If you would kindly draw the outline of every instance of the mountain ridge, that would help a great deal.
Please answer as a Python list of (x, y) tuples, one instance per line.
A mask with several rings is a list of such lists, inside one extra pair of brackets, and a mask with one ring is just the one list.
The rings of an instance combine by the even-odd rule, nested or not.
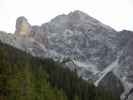
[(114, 100), (119, 100), (119, 97), (116, 95), (112, 95), (110, 91), (102, 88), (98, 88), (94, 87), (94, 85), (85, 81), (77, 76), (76, 72), (72, 71), (71, 72), (68, 68), (64, 68), (62, 63), (56, 62), (51, 59), (34, 57), (29, 54), (17, 49), (16, 48), (6, 44), (0, 42), (0, 99), (3, 100), (45, 100), (89, 100), (95, 100), (100, 99), (105, 100), (103, 99)]
[[(78, 74), (83, 78), (88, 80), (89, 79), (93, 80), (94, 82), (99, 79), (105, 73), (103, 73), (105, 69), (109, 67), (117, 58), (117, 56), (119, 56), (118, 63), (121, 67), (116, 67), (109, 71), (107, 74), (111, 72), (112, 72), (113, 76), (111, 77), (115, 77), (119, 80), (121, 80), (121, 85), (124, 81), (129, 82), (128, 79), (129, 75), (123, 73), (128, 73), (128, 71), (132, 70), (132, 66), (131, 68), (132, 63), (131, 60), (133, 57), (131, 54), (132, 48), (131, 43), (132, 45), (132, 37), (133, 32), (128, 31), (124, 30), (119, 32), (95, 19), (80, 11), (75, 11), (65, 15), (60, 15), (56, 17), (47, 23), (45, 23), (40, 26), (35, 26), (29, 25), (28, 21), (23, 17), (21, 17), (26, 26), (24, 35), (20, 32), (14, 33), (17, 35), (12, 35), (10, 36), (5, 34), (0, 37), (0, 41), (1, 40), (6, 43), (14, 46), (20, 49), (30, 53), (34, 56), (43, 57), (49, 57), (54, 59), (55, 60), (63, 61), (64, 59), (68, 58), (74, 61), (78, 61), (79, 63), (74, 65), (67, 62), (65, 66), (77, 66), (73, 68), (75, 68), (78, 70)], [(96, 69), (98, 69), (97, 73), (93, 73), (92, 68), (94, 68), (94, 65)], [(20, 25), (21, 28), (21, 20), (18, 24), (16, 21), (16, 27)], [(85, 63), (88, 67), (84, 67)], [(127, 65), (126, 69), (123, 67)], [(122, 79), (126, 77), (126, 80)], [(116, 83), (112, 84), (115, 86)], [(120, 89), (119, 85), (117, 88)], [(6, 36), (7, 40), (3, 38), (5, 38)], [(129, 79), (132, 80), (132, 77)], [(122, 86), (125, 88), (127, 87)], [(106, 75), (105, 78), (106, 80)], [(131, 89), (127, 90), (128, 91)]]

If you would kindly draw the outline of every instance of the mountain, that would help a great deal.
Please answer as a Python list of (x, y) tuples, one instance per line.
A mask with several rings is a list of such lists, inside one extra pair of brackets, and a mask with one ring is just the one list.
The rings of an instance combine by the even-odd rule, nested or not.
[[(133, 69), (132, 68), (132, 42), (133, 32), (125, 30), (119, 32), (110, 27), (111, 26), (106, 25), (92, 17), (83, 12), (79, 11), (75, 11), (65, 15), (65, 14), (57, 16), (49, 22), (45, 23), (40, 26), (34, 26), (30, 25), (25, 17), (19, 17), (16, 22), (16, 29), (15, 34), (5, 34), (2, 32), (0, 32), (0, 40), (5, 43), (9, 44), (17, 48), (33, 55), (34, 56), (44, 58), (51, 58), (55, 60), (53, 61), (58, 61), (65, 64), (65, 66), (72, 70), (77, 70), (78, 75), (84, 79), (93, 82), (95, 86), (101, 87), (105, 87), (109, 89), (113, 92), (115, 91), (123, 97), (123, 95), (127, 94), (130, 89), (133, 88), (133, 84), (132, 79), (133, 79), (132, 74)], [(111, 86), (109, 88), (108, 85), (110, 82)]]
[(76, 72), (71, 71), (67, 68), (63, 68), (63, 64), (56, 62), (51, 59), (45, 59), (34, 57), (27, 53), (21, 51), (13, 47), (6, 44), (4, 44), (0, 42), (0, 100), (89, 100), (119, 100), (119, 96), (112, 96), (111, 92), (105, 90), (101, 88), (98, 88), (94, 87), (94, 85), (87, 82), (77, 76)]

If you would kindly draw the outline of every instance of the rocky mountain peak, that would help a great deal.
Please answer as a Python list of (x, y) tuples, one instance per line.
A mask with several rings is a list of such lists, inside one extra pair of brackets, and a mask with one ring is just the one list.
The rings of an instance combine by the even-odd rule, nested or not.
[(89, 16), (87, 14), (81, 11), (77, 10), (71, 12), (67, 15), (72, 16), (78, 16), (80, 17), (85, 16)]
[(15, 34), (19, 36), (29, 36), (31, 33), (31, 26), (28, 21), (24, 16), (20, 16), (22, 17), (18, 17), (16, 21), (16, 27)]
[(99, 31), (100, 29), (100, 32), (105, 33), (106, 31), (106, 33), (114, 31), (112, 32), (116, 31), (110, 27), (109, 26), (104, 24), (96, 19), (90, 16), (85, 13), (78, 10), (74, 11), (69, 13), (70, 14), (65, 15), (65, 14), (57, 16), (49, 22), (48, 23), (48, 31), (50, 31), (50, 33), (63, 33), (67, 28), (67, 30), (76, 31), (80, 31), (84, 33), (88, 33), (88, 30), (94, 32), (95, 30), (95, 33), (99, 33)]
[(79, 18), (77, 19), (84, 21), (82, 20), (87, 20), (92, 21), (99, 22), (99, 21), (92, 17), (88, 15), (84, 12), (77, 10), (72, 12), (71, 12), (67, 15), (70, 17), (74, 17), (75, 19)]
[[(133, 62), (132, 64), (133, 58), (133, 45), (132, 47), (133, 41), (133, 32), (125, 30), (118, 32), (109, 26), (104, 24), (96, 19), (90, 16), (85, 13), (78, 10), (77, 10), (65, 15), (67, 14), (60, 15), (54, 18), (49, 22), (45, 23), (40, 26), (31, 26), (26, 18), (22, 16), (17, 19), (16, 22), (16, 30), (15, 32), (16, 36), (12, 35), (7, 35), (3, 33), (0, 34), (0, 40), (4, 41), (4, 42), (12, 45), (25, 51), (30, 53), (34, 56), (45, 57), (49, 57), (59, 61), (61, 60), (61, 61), (65, 58), (69, 58), (73, 60), (74, 64), (72, 66), (76, 66), (78, 74), (83, 78), (89, 80), (89, 79), (94, 81), (100, 80), (99, 82), (99, 86), (109, 87), (113, 92), (117, 88), (121, 90), (116, 92), (121, 93), (123, 90), (123, 85), (125, 89), (125, 82), (133, 84)], [(126, 81), (123, 81), (123, 78), (126, 79)], [(69, 66), (65, 65), (71, 67), (68, 63), (68, 65)], [(21, 36), (22, 38), (18, 37)], [(117, 60), (117, 63), (113, 63), (116, 62)], [(130, 85), (126, 85), (129, 86), (130, 88)]]

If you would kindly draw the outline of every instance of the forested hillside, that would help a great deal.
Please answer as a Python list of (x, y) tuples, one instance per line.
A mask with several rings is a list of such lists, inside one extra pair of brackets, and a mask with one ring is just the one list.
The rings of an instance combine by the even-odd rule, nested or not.
[(0, 42), (0, 100), (119, 100), (119, 97), (116, 97), (112, 96), (110, 92), (101, 88), (96, 88), (91, 84), (90, 84), (86, 81), (83, 80), (77, 76), (76, 71), (72, 72), (67, 68), (61, 67), (64, 65), (57, 62), (55, 62), (51, 59), (44, 59), (33, 57), (31, 55), (16, 49)]

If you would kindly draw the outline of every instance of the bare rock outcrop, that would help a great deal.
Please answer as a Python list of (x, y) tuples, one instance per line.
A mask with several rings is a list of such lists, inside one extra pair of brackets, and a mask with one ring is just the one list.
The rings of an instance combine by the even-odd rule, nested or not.
[(31, 35), (31, 25), (30, 25), (25, 17), (22, 16), (20, 17), (16, 20), (16, 27), (15, 34), (19, 36), (27, 36)]

